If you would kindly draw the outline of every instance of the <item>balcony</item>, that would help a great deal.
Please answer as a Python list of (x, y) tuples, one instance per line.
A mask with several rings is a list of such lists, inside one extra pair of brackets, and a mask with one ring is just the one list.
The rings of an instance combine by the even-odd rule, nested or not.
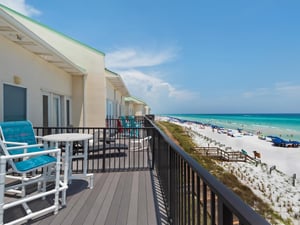
[[(231, 191), (218, 181), (157, 128), (152, 121), (146, 118), (140, 122), (140, 128), (123, 129), (121, 135), (115, 120), (108, 121), (109, 128), (86, 127), (82, 128), (42, 128), (36, 127), (36, 134), (40, 136), (51, 133), (76, 132), (96, 134), (103, 143), (104, 149), (94, 151), (94, 143), (89, 147), (88, 168), (89, 172), (94, 173), (94, 189), (88, 189), (86, 180), (73, 180), (67, 192), (67, 206), (59, 210), (58, 214), (54, 215), (50, 214), (30, 222), (30, 224), (134, 224), (142, 225), (169, 224), (216, 224), (225, 225), (230, 224), (259, 225), (270, 224), (256, 213)], [(83, 169), (82, 158), (74, 159), (72, 167), (74, 173), (80, 173)], [(4, 217), (7, 221), (21, 213), (17, 209), (5, 212)], [(111, 146), (111, 141), (126, 145), (129, 149), (120, 149), (106, 148), (105, 146)], [(152, 137), (147, 147), (139, 149), (146, 144), (139, 141), (148, 136)], [(75, 152), (81, 152), (81, 143), (74, 143)], [(38, 207), (42, 203), (33, 202)]]

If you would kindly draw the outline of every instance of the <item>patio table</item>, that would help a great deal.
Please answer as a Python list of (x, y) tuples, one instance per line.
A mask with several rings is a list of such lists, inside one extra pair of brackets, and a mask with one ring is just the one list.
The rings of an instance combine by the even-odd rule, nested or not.
[[(72, 179), (79, 178), (89, 178), (89, 188), (92, 189), (93, 187), (93, 174), (91, 173), (87, 173), (87, 169), (88, 147), (88, 140), (93, 138), (94, 137), (90, 134), (76, 133), (62, 133), (58, 134), (54, 134), (43, 136), (42, 138), (45, 143), (46, 148), (48, 144), (49, 141), (53, 147), (53, 143), (57, 148), (59, 142), (65, 143), (65, 154), (63, 162), (64, 169), (64, 173), (63, 182), (67, 185), (71, 183)], [(75, 158), (83, 158), (83, 174), (72, 174), (72, 159)], [(83, 146), (83, 154), (74, 156), (73, 153), (73, 142), (77, 142), (78, 141), (83, 141), (84, 145)], [(63, 195), (63, 199), (67, 198), (66, 197), (66, 192), (64, 192)]]

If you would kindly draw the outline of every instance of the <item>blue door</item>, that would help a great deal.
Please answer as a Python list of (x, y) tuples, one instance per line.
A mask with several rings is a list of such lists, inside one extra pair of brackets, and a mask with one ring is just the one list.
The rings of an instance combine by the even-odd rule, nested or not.
[(26, 120), (27, 118), (27, 105), (26, 88), (5, 84), (4, 85), (3, 92), (4, 90), (3, 97), (4, 101), (3, 102), (4, 113), (3, 118), (4, 121), (15, 121)]

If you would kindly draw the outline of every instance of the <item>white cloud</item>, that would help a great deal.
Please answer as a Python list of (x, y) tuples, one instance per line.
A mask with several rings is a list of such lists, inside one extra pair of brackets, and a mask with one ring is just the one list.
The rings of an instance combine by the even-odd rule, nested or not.
[(130, 68), (149, 67), (163, 64), (175, 58), (176, 54), (174, 50), (172, 49), (167, 49), (159, 52), (153, 51), (154, 52), (143, 51), (139, 51), (135, 49), (131, 49), (127, 48), (129, 49), (125, 49), (117, 50), (117, 51), (106, 54), (106, 65), (111, 68), (117, 68), (119, 69)]
[(279, 97), (288, 98), (286, 97), (293, 98), (299, 98), (300, 96), (300, 85), (294, 85), (288, 82), (284, 83), (277, 83), (272, 86), (273, 87), (263, 88), (259, 88), (251, 91), (245, 92), (241, 95), (246, 98), (250, 98), (267, 97)]
[[(175, 51), (170, 48), (165, 50), (156, 51), (142, 51), (126, 48), (128, 49), (123, 49), (110, 53), (106, 54), (106, 64), (108, 68), (120, 74), (129, 90), (132, 95), (142, 99), (155, 111), (164, 111), (171, 107), (181, 105), (187, 102), (192, 103), (198, 96), (198, 94), (190, 91), (182, 89), (171, 83), (160, 78), (161, 77), (166, 77), (166, 74), (159, 69), (160, 66), (176, 58)], [(144, 72), (146, 68), (148, 72)], [(152, 73), (148, 71), (152, 69)]]
[(164, 98), (164, 99), (168, 98), (172, 98), (179, 101), (184, 100), (194, 99), (198, 94), (191, 92), (187, 90), (181, 90), (175, 87), (171, 84), (161, 79), (149, 74), (136, 70), (127, 70), (125, 71), (121, 71), (122, 76), (126, 84), (131, 87), (130, 88), (131, 93), (138, 93), (145, 97), (149, 97), (157, 99)]
[(271, 95), (269, 94), (273, 92), (268, 88), (258, 88), (258, 89), (246, 92), (245, 92), (241, 95), (246, 98), (253, 98), (265, 96), (269, 95)]
[(0, 4), (2, 4), (18, 12), (27, 16), (29, 16), (40, 15), (41, 13), (40, 11), (36, 9), (32, 6), (31, 6), (24, 1), (26, 0), (0, 0)]
[(279, 83), (275, 84), (275, 90), (279, 93), (283, 95), (291, 97), (295, 97), (299, 98), (300, 96), (300, 85), (294, 85), (288, 82), (284, 83)]

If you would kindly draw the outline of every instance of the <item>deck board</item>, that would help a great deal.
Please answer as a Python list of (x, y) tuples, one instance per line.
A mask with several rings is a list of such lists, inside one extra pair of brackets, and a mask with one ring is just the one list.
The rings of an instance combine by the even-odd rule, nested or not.
[[(129, 150), (120, 153), (111, 151), (111, 154), (117, 153), (112, 160), (109, 156), (106, 160), (106, 166), (109, 168), (104, 172), (94, 173), (94, 189), (88, 189), (88, 182), (84, 180), (73, 180), (67, 191), (67, 206), (60, 209), (57, 215), (49, 214), (44, 216), (30, 221), (26, 224), (43, 225), (80, 225), (84, 224), (88, 225), (92, 224), (103, 225), (127, 225), (146, 225), (167, 224), (161, 217), (160, 211), (161, 205), (160, 201), (157, 197), (156, 190), (157, 186), (153, 180), (153, 171), (149, 170), (149, 164), (148, 153), (145, 151), (134, 151)], [(21, 215), (17, 208), (6, 212), (7, 219), (16, 215)], [(90, 159), (90, 165), (94, 163), (99, 163)], [(76, 167), (81, 167), (81, 164), (75, 163)], [(100, 164), (103, 162), (100, 160)]]
[(110, 207), (112, 202), (113, 197), (115, 193), (115, 190), (118, 184), (118, 180), (120, 176), (120, 173), (116, 173), (118, 174), (110, 174), (110, 176), (115, 175), (112, 179), (108, 186), (108, 190), (104, 190), (104, 194), (103, 203), (99, 209), (99, 212), (94, 224), (105, 224), (106, 219), (109, 212)]
[[(100, 213), (101, 209), (103, 206), (105, 197), (107, 196), (107, 193), (109, 189), (113, 179), (113, 176), (107, 176), (107, 178), (98, 194), (97, 198), (95, 198), (95, 202), (93, 206), (88, 214), (85, 219), (85, 223), (83, 224), (94, 224), (97, 217)], [(109, 173), (103, 173), (107, 175)], [(103, 213), (102, 214), (103, 216)]]
[(148, 220), (148, 225), (155, 224), (157, 224), (156, 211), (155, 211), (151, 209), (155, 209), (155, 205), (154, 198), (155, 197), (153, 193), (153, 186), (155, 185), (152, 185), (150, 173), (144, 174), (148, 177), (146, 177), (146, 183), (145, 187), (147, 200), (147, 206), (148, 212), (147, 210)]
[(88, 189), (86, 181), (78, 180), (73, 181), (67, 193), (67, 206), (60, 209), (57, 215), (50, 214), (42, 218), (30, 222), (29, 224), (64, 225), (83, 225), (81, 224), (109, 225), (113, 224), (118, 225), (124, 225), (128, 224), (133, 225), (152, 225), (161, 224), (159, 219), (160, 215), (157, 212), (153, 191), (153, 185), (151, 179), (151, 171), (128, 171), (126, 172), (113, 172), (99, 173), (95, 174), (95, 185), (93, 189)]
[[(139, 202), (144, 202), (146, 203), (147, 199), (146, 197), (145, 182), (145, 176), (144, 176), (140, 174), (139, 179), (139, 190), (138, 194)], [(143, 224), (148, 224), (147, 213), (147, 208), (146, 204), (145, 204), (142, 204), (138, 209), (138, 214), (137, 223), (140, 224), (145, 223)]]

